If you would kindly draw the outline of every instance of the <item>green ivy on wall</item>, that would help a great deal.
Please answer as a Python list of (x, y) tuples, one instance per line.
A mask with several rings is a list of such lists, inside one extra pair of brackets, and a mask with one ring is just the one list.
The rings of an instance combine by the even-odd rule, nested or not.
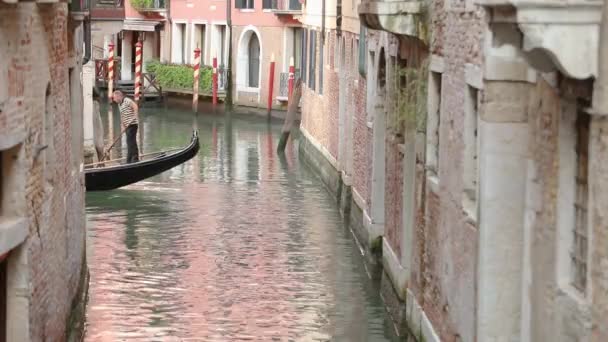
[[(176, 89), (191, 90), (194, 84), (193, 69), (193, 65), (162, 63), (157, 60), (150, 60), (146, 62), (146, 68), (147, 72), (154, 73), (158, 81), (163, 88)], [(210, 93), (212, 88), (212, 68), (208, 66), (201, 66), (200, 70), (199, 91), (203, 93)]]
[(389, 122), (390, 128), (396, 133), (403, 133), (406, 127), (416, 127), (416, 131), (424, 133), (426, 129), (427, 99), (428, 67), (428, 61), (424, 61), (418, 68), (406, 67), (398, 69), (398, 75), (400, 80), (399, 88), (397, 92), (396, 110), (390, 115)]

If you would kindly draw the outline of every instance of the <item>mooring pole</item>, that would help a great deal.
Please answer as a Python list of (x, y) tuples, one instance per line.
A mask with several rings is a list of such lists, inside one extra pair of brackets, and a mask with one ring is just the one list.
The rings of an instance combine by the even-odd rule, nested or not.
[(114, 74), (114, 45), (111, 41), (108, 45), (108, 51), (107, 70), (108, 80), (107, 78), (108, 86), (108, 99), (111, 107), (112, 101), (113, 92)]
[(267, 112), (268, 118), (269, 120), (271, 117), (272, 106), (273, 98), (274, 78), (275, 68), (275, 57), (273, 52), (271, 55), (270, 67), (269, 76), (269, 85), (268, 98), (268, 102), (267, 106), (268, 106)]
[(142, 44), (139, 40), (136, 44), (136, 48), (135, 71), (135, 84), (134, 99), (136, 103), (139, 103), (140, 99), (141, 84), (142, 52)]
[(194, 51), (194, 60), (193, 83), (193, 96), (192, 109), (194, 113), (198, 113), (198, 107), (199, 89), (200, 67), (200, 60), (201, 50), (197, 47)]

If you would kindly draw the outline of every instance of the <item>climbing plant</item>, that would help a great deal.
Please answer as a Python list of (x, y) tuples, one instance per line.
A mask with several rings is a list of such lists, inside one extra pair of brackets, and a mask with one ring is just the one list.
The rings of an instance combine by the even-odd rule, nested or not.
[[(193, 69), (193, 65), (183, 64), (162, 63), (157, 60), (150, 60), (146, 62), (146, 68), (147, 72), (154, 73), (158, 81), (163, 88), (176, 89), (191, 90), (194, 84)], [(199, 91), (206, 93), (211, 92), (212, 82), (212, 68), (208, 66), (201, 66), (200, 70)]]
[(153, 8), (154, 6), (154, 0), (130, 0), (133, 8), (138, 9)]
[(389, 117), (389, 126), (394, 133), (401, 134), (405, 131), (406, 127), (415, 127), (417, 132), (425, 132), (426, 128), (427, 100), (428, 61), (424, 61), (417, 67), (399, 67), (396, 73), (399, 79), (394, 81), (397, 86), (395, 108)]

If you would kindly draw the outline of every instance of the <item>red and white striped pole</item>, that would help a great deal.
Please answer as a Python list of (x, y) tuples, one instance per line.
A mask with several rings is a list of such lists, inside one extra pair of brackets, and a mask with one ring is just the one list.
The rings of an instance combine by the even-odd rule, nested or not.
[(107, 81), (108, 83), (108, 97), (110, 104), (112, 101), (113, 94), (114, 72), (114, 45), (111, 41), (108, 45), (107, 75), (108, 79)]
[(192, 108), (193, 112), (197, 113), (198, 111), (199, 86), (200, 70), (200, 62), (201, 50), (197, 47), (194, 51), (194, 71), (193, 76), (194, 80), (193, 85), (193, 97)]
[(213, 58), (213, 64), (212, 85), (212, 99), (213, 109), (215, 110), (218, 100), (218, 75), (217, 62), (217, 58), (215, 55)]
[(273, 99), (274, 77), (275, 69), (275, 57), (273, 52), (271, 55), (270, 67), (269, 76), (269, 86), (268, 105), (267, 103), (268, 109), (268, 118), (272, 117), (271, 116), (272, 105)]
[(141, 76), (142, 60), (142, 44), (139, 40), (136, 44), (136, 48), (135, 71), (135, 88), (134, 99), (136, 103), (138, 103), (140, 99)]
[(294, 59), (292, 56), (290, 59), (289, 70), (288, 89), (288, 101), (291, 100), (294, 85), (295, 77), (295, 72)]

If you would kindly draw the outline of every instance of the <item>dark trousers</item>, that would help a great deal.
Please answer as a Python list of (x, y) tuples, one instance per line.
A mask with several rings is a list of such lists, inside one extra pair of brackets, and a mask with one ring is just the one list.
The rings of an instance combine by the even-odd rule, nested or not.
[(137, 136), (138, 124), (133, 124), (128, 126), (126, 130), (127, 140), (127, 163), (130, 163), (139, 161), (139, 154), (137, 142)]

